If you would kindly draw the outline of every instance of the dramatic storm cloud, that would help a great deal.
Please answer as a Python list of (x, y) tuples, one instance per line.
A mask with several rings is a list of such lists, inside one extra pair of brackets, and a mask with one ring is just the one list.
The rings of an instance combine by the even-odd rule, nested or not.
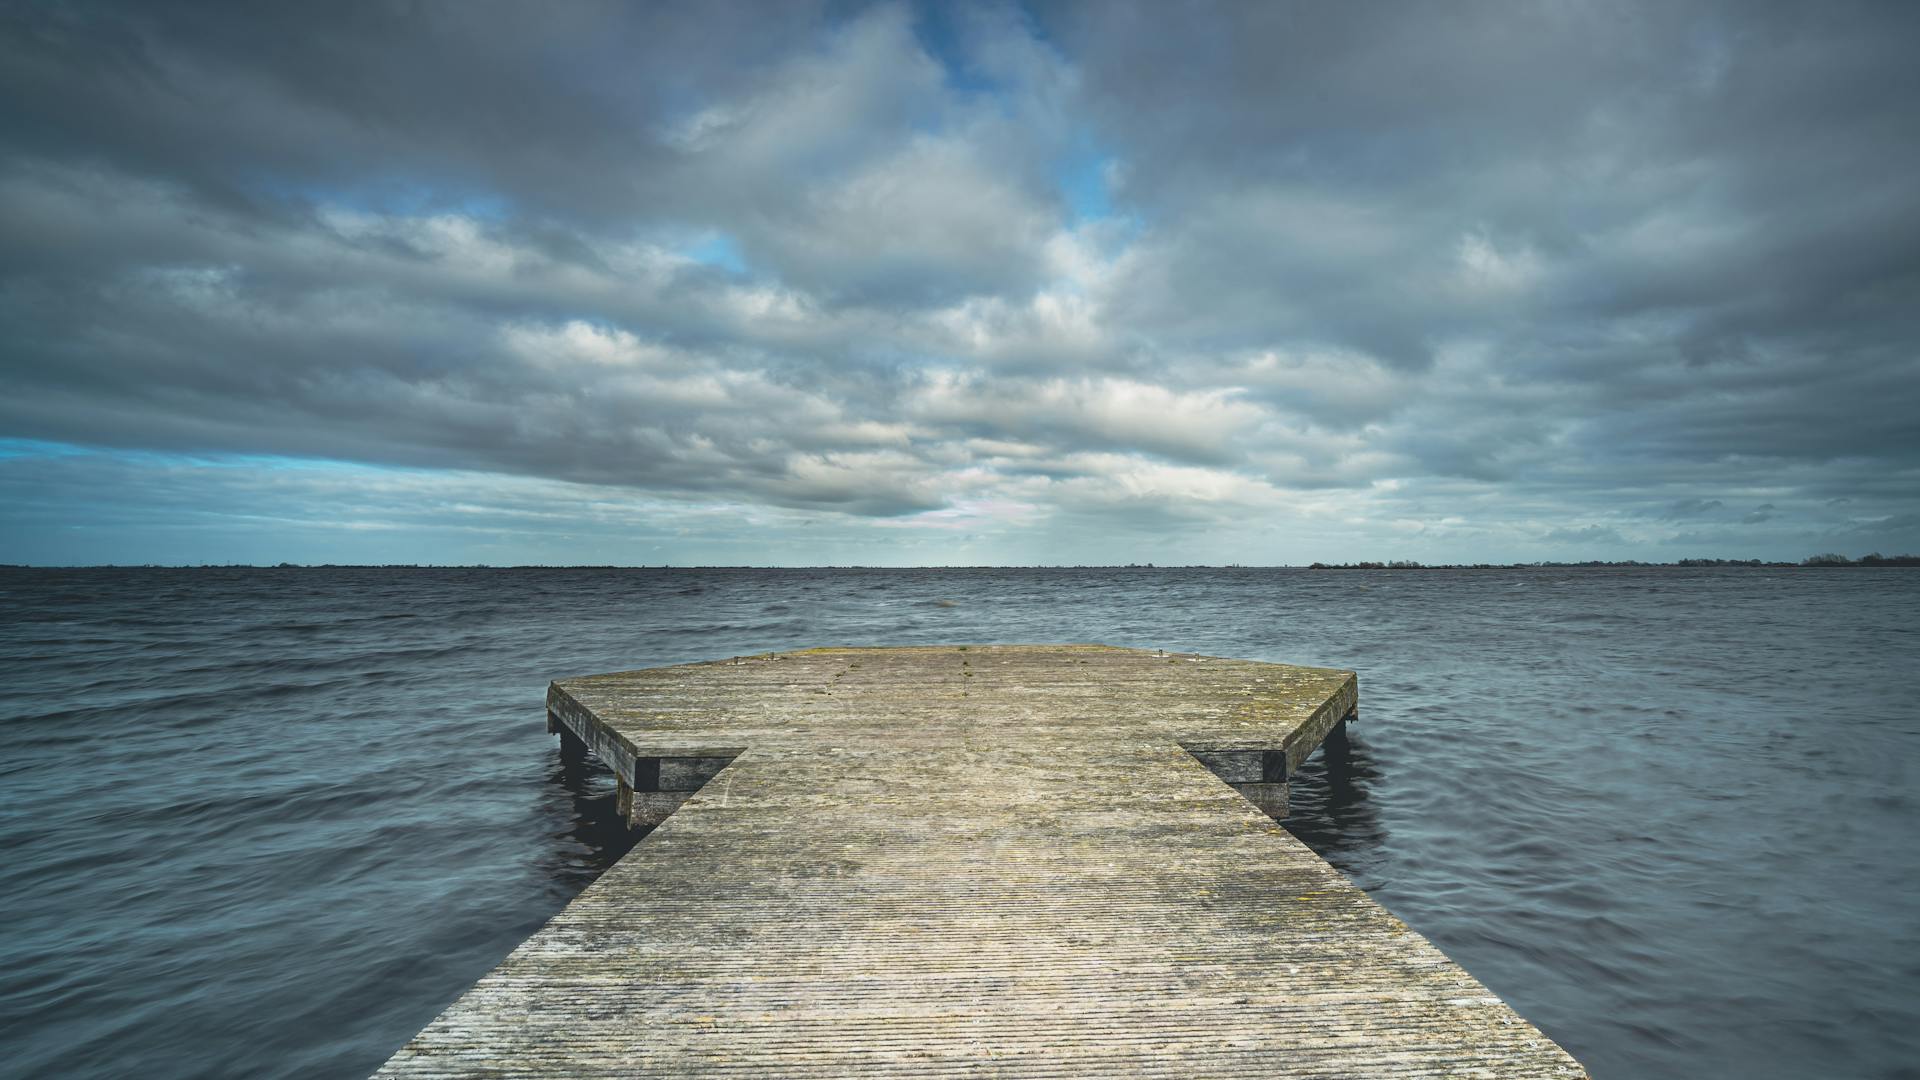
[(0, 4), (0, 561), (1185, 562), (1761, 557), (1920, 548), (1920, 8), (1829, 4), (1195, 5)]

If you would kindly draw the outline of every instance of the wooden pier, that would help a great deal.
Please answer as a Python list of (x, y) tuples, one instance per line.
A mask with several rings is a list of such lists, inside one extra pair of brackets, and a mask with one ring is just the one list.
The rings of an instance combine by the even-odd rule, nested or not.
[(570, 754), (590, 748), (619, 775), (622, 812), (657, 829), (397, 1053), (379, 1077), (771, 1076), (1585, 1077), (1571, 1056), (1281, 828), (1288, 776), (1323, 742), (1338, 743), (1357, 703), (1352, 672), (1092, 646), (825, 649), (565, 680), (549, 689), (549, 721)]

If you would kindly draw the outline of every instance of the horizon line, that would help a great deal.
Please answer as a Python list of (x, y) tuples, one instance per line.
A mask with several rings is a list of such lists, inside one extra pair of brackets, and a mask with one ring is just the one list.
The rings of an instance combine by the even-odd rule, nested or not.
[(1799, 561), (1700, 557), (1662, 562), (1626, 560), (1436, 563), (1402, 560), (1343, 563), (1273, 564), (1137, 563), (1115, 564), (923, 564), (901, 565), (861, 564), (769, 564), (459, 563), (249, 563), (94, 563), (86, 564), (0, 563), (0, 570), (212, 570), (229, 569), (276, 570), (334, 569), (651, 570), (1234, 570), (1392, 570), (1650, 568), (1693, 569), (1730, 568), (1910, 568), (1920, 565), (1920, 555), (1881, 556), (1876, 553), (1853, 559), (1836, 559), (1814, 556)]

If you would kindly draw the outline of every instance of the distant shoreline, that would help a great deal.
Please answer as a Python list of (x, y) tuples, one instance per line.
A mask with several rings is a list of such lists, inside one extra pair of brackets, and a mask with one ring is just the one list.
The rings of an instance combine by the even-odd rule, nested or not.
[(1366, 562), (1340, 564), (1312, 563), (1306, 569), (1321, 570), (1410, 570), (1433, 569), (1628, 568), (1739, 568), (1810, 569), (1876, 567), (1920, 567), (1920, 555), (1905, 554), (1891, 557), (1873, 553), (1854, 560), (1841, 555), (1817, 555), (1798, 562), (1695, 558), (1662, 563), (1635, 561), (1599, 561), (1490, 564), (1424, 564), (1412, 561)]

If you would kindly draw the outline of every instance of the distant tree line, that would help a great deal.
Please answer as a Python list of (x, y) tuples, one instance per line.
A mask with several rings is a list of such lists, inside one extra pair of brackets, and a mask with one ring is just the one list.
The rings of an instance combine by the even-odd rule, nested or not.
[[(1311, 563), (1309, 569), (1357, 569), (1366, 570), (1389, 569), (1418, 569), (1469, 568), (1465, 566), (1449, 566), (1437, 565), (1430, 567), (1416, 561), (1406, 560), (1398, 560), (1387, 562), (1367, 561), (1344, 564), (1330, 564), (1318, 562)], [(1493, 564), (1474, 564), (1474, 568), (1495, 568)]]
[(1801, 565), (1813, 567), (1841, 567), (1920, 566), (1920, 555), (1905, 554), (1888, 557), (1876, 552), (1862, 556), (1857, 561), (1836, 553), (1827, 553), (1810, 556)]

